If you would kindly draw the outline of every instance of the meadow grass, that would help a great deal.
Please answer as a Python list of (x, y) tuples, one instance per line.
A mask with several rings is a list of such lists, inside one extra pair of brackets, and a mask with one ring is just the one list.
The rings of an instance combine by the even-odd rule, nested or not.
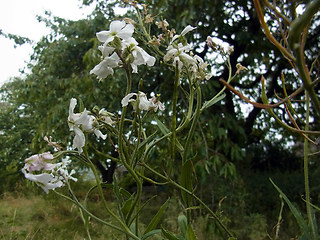
[[(17, 190), (9, 193), (5, 193), (0, 196), (0, 239), (10, 240), (17, 239), (39, 240), (46, 239), (55, 239), (59, 240), (70, 239), (78, 240), (88, 239), (84, 227), (82, 219), (79, 213), (79, 209), (72, 203), (59, 197), (52, 192), (47, 195), (40, 189), (34, 186), (29, 186), (22, 191)], [(90, 232), (93, 239), (122, 239), (118, 232), (116, 232), (109, 228), (103, 227), (92, 220), (90, 223)], [(99, 200), (94, 196), (90, 199), (91, 203), (89, 207), (92, 211), (99, 212)], [(81, 196), (81, 188), (76, 192)], [(112, 201), (109, 206), (112, 206)]]
[[(47, 195), (42, 190), (31, 183), (26, 182), (16, 188), (16, 191), (0, 195), (0, 239), (9, 240), (19, 239), (32, 240), (41, 240), (45, 239), (52, 240), (61, 240), (68, 239), (81, 240), (88, 239), (79, 210), (75, 205), (51, 192)], [(230, 218), (226, 218), (227, 215), (223, 209), (218, 209), (218, 213), (224, 222), (232, 226), (232, 230), (236, 233), (239, 240), (269, 239), (267, 235), (267, 222), (265, 216), (257, 214), (242, 217), (239, 213)], [(199, 240), (216, 239), (221, 239), (221, 230), (208, 215), (194, 211), (195, 216), (193, 226)], [(178, 200), (178, 195), (170, 199), (167, 209), (160, 225), (164, 228), (179, 234), (180, 231), (177, 220), (177, 216), (183, 212), (183, 206)], [(125, 239), (124, 235), (116, 231), (91, 220), (90, 223), (90, 232), (92, 240), (108, 239), (116, 239), (120, 240)], [(140, 216), (142, 230), (150, 221), (161, 205), (169, 196), (163, 192), (156, 197), (152, 199), (150, 203), (146, 205)], [(108, 221), (111, 221), (103, 210), (99, 195), (93, 192), (88, 201), (88, 209), (96, 215)], [(75, 185), (74, 189), (77, 196), (81, 199), (85, 196), (86, 190), (91, 183), (84, 181)], [(112, 193), (106, 188), (106, 196), (109, 205), (112, 211), (116, 212), (116, 203)], [(160, 240), (162, 236), (154, 236), (148, 240)], [(148, 199), (152, 196), (144, 196)]]

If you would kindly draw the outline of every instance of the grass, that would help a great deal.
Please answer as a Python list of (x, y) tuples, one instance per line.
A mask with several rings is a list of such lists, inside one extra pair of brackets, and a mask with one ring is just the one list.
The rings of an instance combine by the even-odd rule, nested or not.
[[(18, 186), (16, 191), (0, 195), (0, 239), (9, 240), (41, 240), (45, 239), (52, 240), (62, 240), (66, 239), (81, 240), (88, 239), (78, 208), (70, 202), (61, 198), (52, 192), (47, 195), (39, 188), (26, 181), (24, 186)], [(269, 239), (267, 232), (273, 232), (265, 216), (261, 214), (251, 214), (247, 215), (238, 208), (236, 212), (232, 213), (226, 209), (218, 209), (216, 214), (220, 215), (223, 221), (230, 226), (232, 231), (235, 232), (239, 240), (259, 240)], [(206, 215), (195, 210), (193, 227), (199, 240), (212, 239), (223, 239), (218, 226)], [(172, 196), (162, 220), (161, 226), (168, 230), (178, 233), (180, 232), (177, 220), (178, 215), (184, 211), (177, 197)], [(90, 231), (92, 240), (109, 239), (116, 239), (120, 240), (125, 239), (123, 235), (116, 231), (97, 223), (96, 221), (90, 221)], [(140, 218), (142, 225), (146, 226), (161, 205), (167, 198), (167, 193), (161, 192), (158, 197), (154, 198), (150, 203), (146, 205)], [(99, 196), (93, 192), (88, 203), (88, 208), (94, 213), (105, 219), (108, 219), (102, 208)], [(74, 188), (77, 196), (84, 196), (90, 183), (86, 182), (78, 182)], [(116, 213), (115, 203), (111, 193), (106, 193), (111, 209)], [(163, 238), (154, 236), (152, 239), (157, 240)], [(146, 195), (146, 200), (150, 197)]]
[[(73, 204), (57, 196), (53, 193), (46, 194), (40, 190), (36, 189), (32, 189), (29, 193), (18, 191), (2, 194), (0, 197), (0, 239), (9, 240), (19, 239), (31, 240), (46, 239), (50, 240), (69, 239), (79, 240), (88, 239), (77, 207)], [(118, 232), (115, 232), (108, 228), (104, 228), (100, 225), (92, 221), (90, 234), (91, 233), (92, 239), (121, 239)], [(92, 208), (99, 207), (99, 204), (92, 204)]]

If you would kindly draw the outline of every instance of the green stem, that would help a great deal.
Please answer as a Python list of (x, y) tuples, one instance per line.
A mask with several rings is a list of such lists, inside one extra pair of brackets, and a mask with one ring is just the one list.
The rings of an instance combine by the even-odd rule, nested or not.
[[(207, 100), (207, 104), (203, 104), (205, 105), (201, 108), (201, 112), (205, 109), (207, 108), (205, 107), (211, 103), (211, 102), (215, 101), (218, 97), (222, 95), (226, 89), (226, 86), (224, 86), (217, 94), (208, 101)], [(229, 70), (229, 73), (227, 83), (230, 83), (235, 76), (232, 77), (232, 67), (230, 62), (230, 58), (227, 58), (227, 64), (226, 64)]]
[(197, 104), (191, 127), (189, 131), (186, 143), (184, 148), (185, 150), (183, 156), (183, 162), (184, 164), (187, 160), (188, 152), (189, 152), (188, 150), (190, 147), (191, 141), (194, 134), (199, 117), (201, 113), (201, 100), (202, 102), (201, 90), (200, 86), (197, 84), (196, 83), (197, 91)]
[(198, 197), (192, 192), (185, 188), (180, 185), (174, 181), (170, 178), (161, 174), (144, 163), (141, 163), (141, 165), (150, 171), (157, 176), (167, 181), (179, 189), (183, 191), (188, 194), (199, 202), (211, 215), (218, 223), (224, 230), (229, 236), (229, 237), (233, 237), (233, 235), (221, 221), (215, 213)]
[[(134, 179), (136, 183), (137, 187), (137, 194), (133, 203), (126, 218), (126, 222), (128, 223), (136, 206), (140, 200), (142, 191), (142, 182), (129, 163), (132, 162), (129, 160), (130, 156), (128, 153), (126, 155), (125, 152), (126, 148), (125, 148), (123, 139), (124, 135), (123, 130), (124, 132), (124, 124), (127, 107), (128, 106), (124, 106), (122, 109), (121, 120), (120, 118), (119, 129), (119, 135), (118, 139), (119, 151), (119, 155), (120, 159), (124, 166), (132, 176)], [(130, 68), (122, 58), (121, 59), (123, 63), (127, 78), (127, 86), (125, 96), (129, 94), (131, 90), (131, 86), (132, 82), (131, 77)], [(121, 53), (117, 55), (121, 56)]]
[[(120, 158), (122, 161), (123, 162), (127, 160), (124, 154), (124, 146), (123, 141), (124, 143), (123, 136), (124, 124), (127, 107), (128, 106), (124, 106), (122, 109), (122, 111), (119, 126), (119, 133), (118, 140), (119, 154)], [(118, 55), (122, 61), (124, 70), (125, 70), (127, 79), (127, 85), (125, 95), (126, 96), (130, 93), (131, 89), (132, 82), (131, 77), (130, 69), (128, 65), (122, 57), (120, 53), (118, 53)]]
[[(305, 186), (306, 204), (307, 214), (308, 218), (309, 226), (311, 226), (313, 236), (315, 240), (316, 234), (313, 222), (311, 207), (310, 202), (310, 195), (309, 178), (309, 174), (308, 167), (309, 161), (308, 157), (309, 151), (309, 142), (305, 137), (304, 142), (304, 178)], [(308, 93), (306, 90), (306, 108), (307, 106), (306, 115), (306, 121), (305, 130), (308, 131), (309, 129), (309, 125), (310, 105), (310, 98)]]
[(290, 48), (293, 50), (296, 55), (296, 61), (295, 61), (298, 72), (303, 82), (305, 88), (308, 92), (312, 101), (314, 107), (319, 117), (320, 115), (320, 103), (319, 99), (312, 86), (310, 75), (307, 68), (305, 61), (304, 49), (303, 47), (304, 45), (302, 40), (303, 33), (310, 23), (315, 14), (319, 11), (320, 7), (320, 0), (314, 0), (308, 4), (303, 14), (302, 14), (292, 22), (291, 26), (291, 30), (288, 35), (290, 36), (288, 40)]
[[(194, 116), (192, 122), (187, 138), (185, 146), (182, 160), (182, 164), (185, 164), (187, 160), (188, 155), (192, 138), (194, 134), (198, 121), (201, 111), (201, 89), (199, 85), (197, 84), (195, 84), (197, 89), (196, 88), (197, 94), (197, 104)], [(187, 218), (189, 223), (191, 223), (191, 209), (189, 209), (189, 202), (186, 202), (188, 210), (187, 211)], [(190, 171), (190, 178), (192, 174)]]
[(172, 108), (172, 128), (171, 145), (172, 163), (176, 162), (175, 161), (176, 140), (176, 127), (177, 123), (176, 121), (177, 115), (176, 117), (177, 111), (178, 92), (178, 87), (180, 79), (180, 72), (177, 66), (176, 67), (175, 76), (173, 93)]
[(56, 191), (53, 191), (56, 193), (66, 199), (72, 202), (77, 206), (84, 212), (89, 215), (92, 219), (94, 219), (99, 222), (109, 227), (117, 230), (131, 237), (136, 240), (142, 240), (135, 235), (128, 229), (129, 231), (124, 230), (121, 228), (105, 221), (101, 219), (94, 215), (90, 212), (79, 202), (71, 189), (70, 185), (67, 182), (68, 187), (73, 198), (73, 199), (62, 194)]
[(130, 230), (124, 222), (114, 213), (110, 210), (108, 206), (105, 198), (103, 192), (100, 182), (100, 180), (96, 169), (93, 163), (88, 159), (89, 162), (91, 166), (90, 166), (94, 174), (95, 179), (97, 184), (97, 189), (99, 194), (102, 199), (103, 204), (108, 213), (117, 221), (121, 224), (124, 229), (125, 229), (126, 233), (131, 233), (127, 235), (129, 235), (132, 234)]

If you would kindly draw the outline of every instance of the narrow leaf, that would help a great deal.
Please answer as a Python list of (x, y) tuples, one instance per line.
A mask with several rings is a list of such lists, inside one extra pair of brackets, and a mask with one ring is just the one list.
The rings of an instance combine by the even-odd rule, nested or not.
[(143, 240), (147, 239), (153, 235), (156, 234), (161, 233), (161, 230), (160, 229), (157, 229), (153, 230), (147, 233), (141, 237), (141, 240)]
[(157, 132), (156, 130), (155, 132), (139, 144), (138, 149), (140, 149), (153, 140)]
[[(157, 125), (162, 133), (164, 134), (162, 135), (165, 135), (169, 133), (170, 133), (170, 131), (159, 119), (155, 117), (155, 121), (157, 122)], [(175, 143), (180, 152), (183, 152), (184, 150), (183, 146), (182, 146), (178, 140), (179, 139), (176, 139), (176, 143)]]
[[(181, 186), (192, 192), (192, 177), (191, 179), (192, 173), (192, 165), (190, 159), (183, 164), (180, 177)], [(182, 197), (186, 204), (189, 206), (191, 202), (191, 196), (185, 192), (183, 191), (181, 191)]]
[(156, 227), (164, 213), (167, 207), (167, 205), (169, 201), (169, 199), (167, 199), (167, 200), (160, 208), (147, 227), (144, 233), (144, 235), (149, 232), (156, 228)]
[(185, 215), (181, 214), (178, 217), (178, 224), (183, 235), (184, 236), (186, 236), (187, 228), (188, 228), (187, 219)]
[(162, 234), (169, 240), (179, 240), (179, 238), (177, 237), (172, 233), (162, 228), (161, 227)]
[(201, 109), (205, 109), (210, 107), (216, 103), (220, 101), (224, 98), (225, 98), (226, 94), (224, 92), (222, 95), (214, 99), (212, 99), (208, 101), (204, 102), (204, 103)]
[(126, 200), (123, 205), (121, 209), (121, 213), (122, 212), (124, 216), (128, 216), (127, 215), (131, 208), (133, 202), (133, 198), (130, 198)]
[(310, 230), (307, 223), (304, 218), (303, 218), (301, 214), (282, 191), (278, 188), (274, 182), (270, 179), (270, 180), (273, 185), (277, 190), (288, 205), (292, 213), (295, 217), (298, 223), (298, 224), (302, 231), (302, 233), (307, 234), (305, 235), (310, 236)]
[(186, 239), (189, 240), (198, 240), (192, 228), (191, 224), (189, 224), (186, 232)]

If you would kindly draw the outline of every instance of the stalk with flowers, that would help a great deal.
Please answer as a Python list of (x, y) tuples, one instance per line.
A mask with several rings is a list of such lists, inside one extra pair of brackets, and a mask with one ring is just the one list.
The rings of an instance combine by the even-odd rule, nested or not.
[[(121, 112), (110, 112), (104, 109), (94, 109), (90, 111), (85, 108), (76, 111), (78, 101), (75, 96), (70, 101), (67, 123), (74, 139), (69, 149), (63, 150), (58, 143), (54, 142), (47, 138), (48, 143), (56, 149), (54, 153), (46, 152), (35, 155), (25, 160), (25, 165), (22, 171), (26, 178), (36, 183), (47, 193), (51, 190), (74, 203), (82, 212), (88, 236), (90, 240), (89, 218), (123, 233), (127, 239), (147, 239), (154, 235), (160, 235), (166, 239), (197, 239), (192, 225), (193, 221), (193, 209), (201, 208), (208, 212), (221, 228), (229, 239), (234, 239), (233, 233), (228, 229), (220, 218), (195, 193), (193, 182), (195, 176), (193, 168), (193, 157), (190, 150), (195, 132), (202, 112), (224, 98), (225, 87), (217, 94), (204, 102), (202, 95), (202, 89), (211, 76), (207, 69), (208, 64), (200, 57), (192, 52), (192, 47), (187, 41), (185, 37), (197, 28), (187, 25), (179, 35), (172, 29), (168, 29), (169, 23), (165, 20), (155, 23), (161, 32), (156, 38), (149, 31), (146, 24), (151, 24), (150, 15), (141, 12), (139, 4), (131, 3), (136, 7), (138, 18), (138, 24), (122, 20), (111, 21), (108, 31), (100, 31), (96, 35), (101, 44), (98, 48), (101, 53), (101, 61), (89, 73), (96, 75), (99, 80), (112, 77), (115, 71), (124, 71), (126, 76), (126, 90), (119, 94), (122, 107)], [(180, 191), (185, 211), (179, 218), (182, 233), (176, 234), (157, 226), (168, 204), (168, 200), (162, 205), (147, 227), (140, 225), (139, 216), (143, 208), (143, 182), (150, 182), (157, 185), (170, 185)], [(132, 194), (119, 186), (116, 177), (112, 184), (102, 182), (90, 156), (88, 134), (94, 134), (98, 141), (109, 141), (113, 146), (118, 156), (114, 158), (106, 153), (101, 153), (125, 168), (134, 180), (137, 190)], [(76, 171), (67, 169), (72, 161), (80, 161), (90, 168), (97, 183), (89, 190), (88, 195), (96, 189), (101, 197), (106, 215), (105, 219), (98, 217), (86, 208), (86, 204), (74, 194), (69, 181), (78, 181), (74, 176)], [(141, 90), (138, 78), (140, 66), (152, 67), (159, 63), (165, 68), (172, 72), (172, 82), (173, 94), (171, 99), (161, 99), (161, 93), (145, 93)], [(150, 151), (156, 151), (159, 146), (165, 146), (169, 149), (170, 155), (166, 156), (168, 163), (167, 168), (160, 171), (152, 166), (150, 156)], [(227, 49), (215, 43), (209, 35), (207, 42), (208, 46), (214, 51), (218, 51), (225, 60), (229, 71), (228, 84), (232, 79), (232, 68), (228, 60), (232, 47)], [(105, 187), (112, 188), (117, 201), (119, 211), (115, 212), (111, 210), (105, 198), (104, 191)], [(187, 103), (183, 119), (177, 116), (178, 101), (179, 97), (184, 97)], [(157, 132), (150, 134), (147, 128), (150, 121), (155, 122), (158, 128)], [(162, 113), (169, 101), (172, 107), (170, 115), (166, 116)], [(56, 189), (64, 186), (68, 187), (69, 195), (64, 195)], [(172, 169), (177, 166), (180, 170), (179, 177), (173, 174)], [(170, 125), (166, 125), (161, 119), (170, 118)], [(148, 42), (148, 48), (143, 47), (140, 42)], [(152, 174), (155, 178), (146, 177), (147, 172)], [(109, 136), (116, 138), (118, 142), (113, 142)], [(138, 86), (138, 91), (133, 92), (134, 86)], [(246, 68), (237, 65), (239, 71)], [(186, 136), (180, 136), (182, 131), (186, 132)], [(177, 93), (182, 90), (184, 95)]]

